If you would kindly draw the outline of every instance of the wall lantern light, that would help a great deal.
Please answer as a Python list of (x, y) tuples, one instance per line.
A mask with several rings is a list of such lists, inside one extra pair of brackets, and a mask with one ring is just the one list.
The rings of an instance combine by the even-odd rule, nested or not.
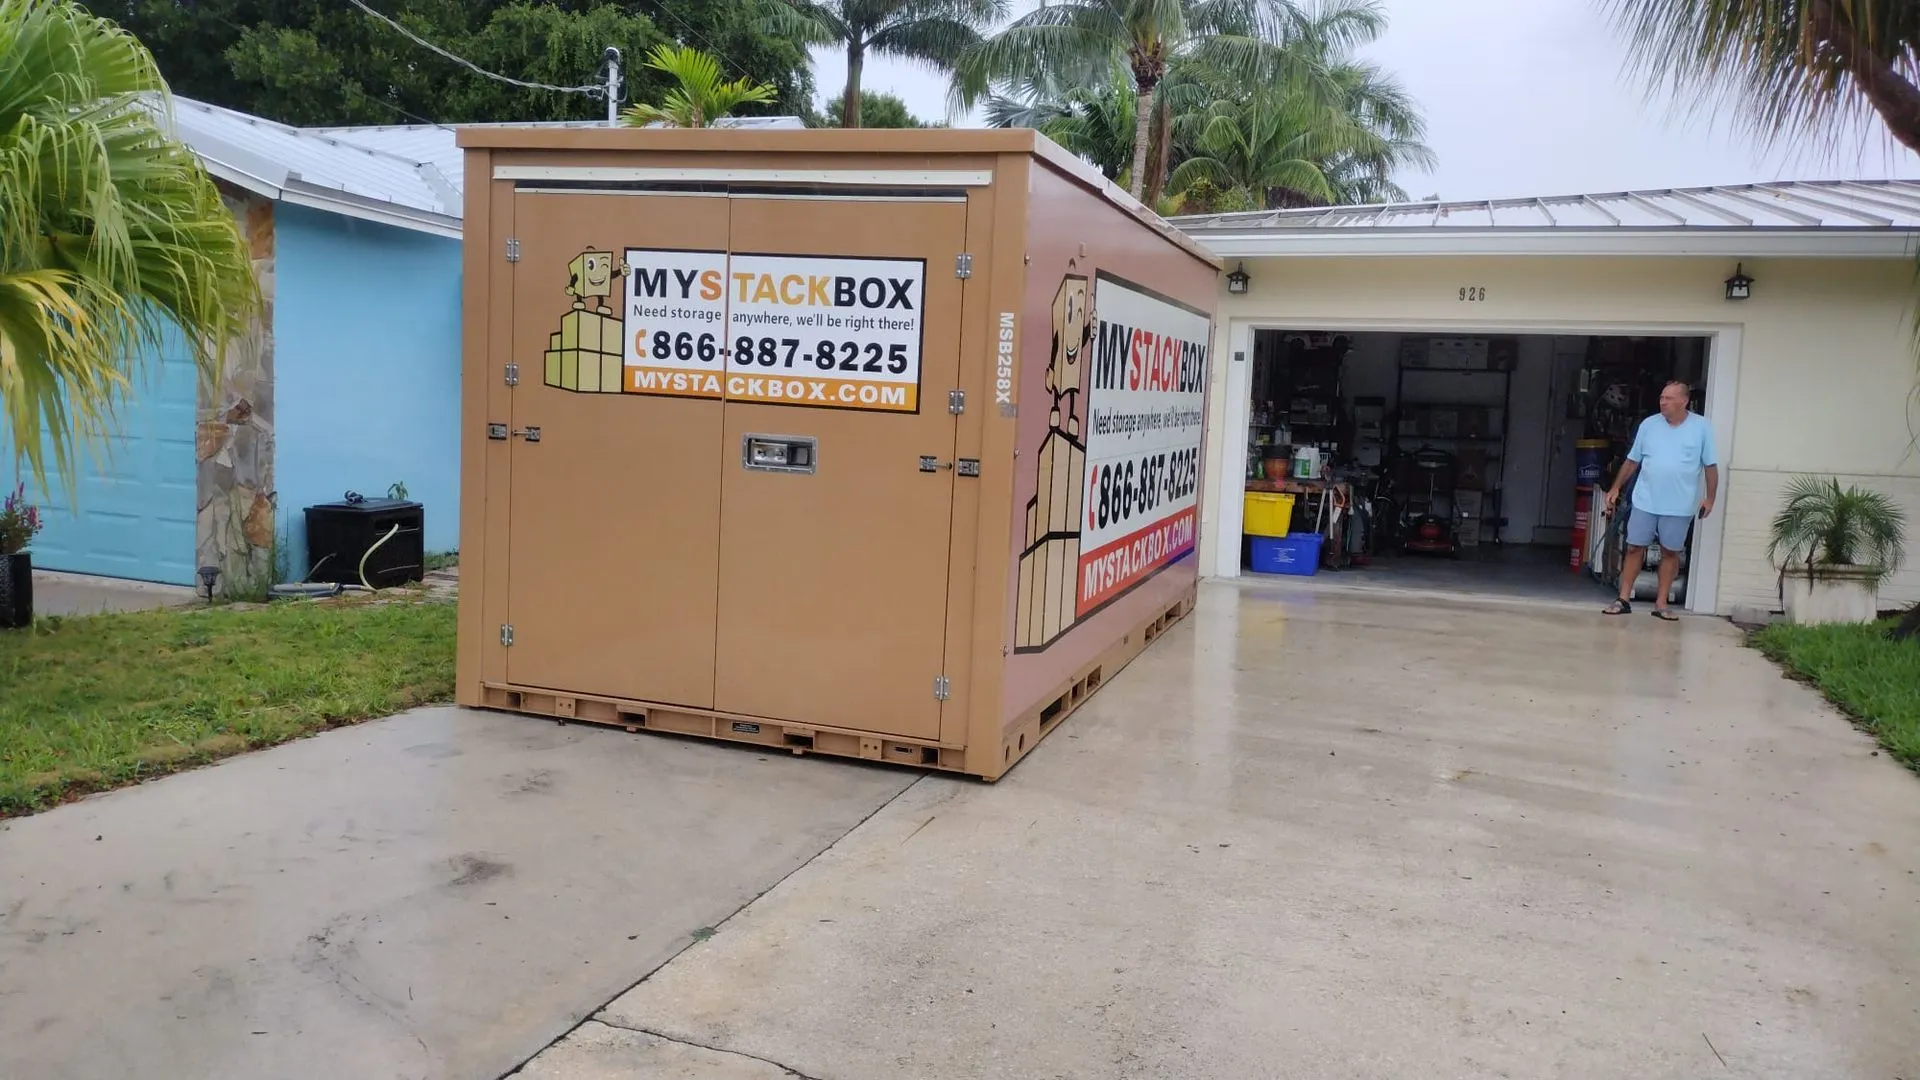
[(1250, 282), (1250, 276), (1246, 273), (1243, 262), (1238, 268), (1226, 276), (1227, 287), (1230, 294), (1241, 295), (1248, 293)]
[(1730, 301), (1743, 301), (1750, 298), (1754, 279), (1744, 274), (1742, 266), (1737, 264), (1735, 275), (1725, 281), (1726, 299)]

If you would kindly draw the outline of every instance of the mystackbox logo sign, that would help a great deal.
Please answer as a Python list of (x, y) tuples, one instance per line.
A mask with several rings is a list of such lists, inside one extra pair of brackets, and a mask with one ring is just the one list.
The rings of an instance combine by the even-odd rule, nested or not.
[(1194, 548), (1198, 481), (1210, 334), (1209, 317), (1104, 275), (1097, 283), (1095, 345), (1090, 380), (1086, 483), (1077, 600), (1078, 615), (1088, 614)]
[(1103, 272), (1093, 280), (1070, 274), (1063, 278), (1053, 305), (1052, 353), (1047, 371), (1048, 427), (1035, 456), (1036, 494), (1029, 503), (1016, 595), (1015, 649), (1040, 652), (1080, 621), (1194, 550), (1200, 451), (1211, 332), (1207, 314)]
[[(918, 411), (922, 364), (925, 260), (766, 254), (629, 248), (617, 269), (609, 252), (586, 252), (571, 266), (573, 305), (549, 344), (547, 384), (574, 391), (687, 397), (813, 407), (913, 413)], [(622, 305), (616, 314), (605, 307), (615, 278), (624, 278)]]

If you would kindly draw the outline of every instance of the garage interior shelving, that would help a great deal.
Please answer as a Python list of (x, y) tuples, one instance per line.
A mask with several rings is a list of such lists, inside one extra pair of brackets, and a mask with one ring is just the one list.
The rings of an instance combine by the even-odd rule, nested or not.
[[(1694, 410), (1703, 411), (1707, 345), (1705, 337), (1616, 336), (1297, 330), (1256, 331), (1247, 435), (1250, 485), (1263, 478), (1260, 462), (1278, 457), (1284, 442), (1324, 446), (1331, 479), (1348, 490), (1355, 509), (1323, 547), (1323, 564), (1382, 583), (1457, 592), (1600, 601), (1616, 586), (1625, 539), (1609, 518), (1596, 512), (1582, 535), (1576, 535), (1578, 442), (1605, 440), (1600, 491), (1610, 484), (1640, 421), (1654, 412), (1661, 384), (1678, 378), (1694, 386)], [(1418, 452), (1448, 463), (1442, 505), (1456, 542), (1452, 554), (1406, 552), (1400, 542), (1412, 477), (1408, 461)], [(1303, 498), (1296, 506), (1296, 531), (1325, 527), (1322, 508)], [(1649, 598), (1656, 587), (1650, 568), (1635, 591)], [(1675, 593), (1684, 598), (1684, 573)]]

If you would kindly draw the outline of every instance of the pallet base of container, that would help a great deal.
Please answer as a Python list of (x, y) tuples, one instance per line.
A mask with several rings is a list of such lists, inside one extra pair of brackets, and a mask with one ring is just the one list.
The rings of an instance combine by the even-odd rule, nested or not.
[(1006, 726), (1003, 732), (997, 771), (974, 773), (990, 780), (1002, 775), (1087, 700), (1090, 696), (1176, 623), (1192, 612), (1197, 594), (1196, 589), (1190, 591), (1158, 615), (1145, 621), (1047, 696), (1043, 705), (1036, 707)]
[(821, 754), (965, 774), (991, 781), (1000, 778), (1122, 668), (1194, 608), (1196, 592), (1191, 592), (1142, 624), (1061, 685), (1039, 706), (1005, 726), (999, 747), (982, 746), (972, 753), (966, 747), (847, 729), (786, 723), (778, 720), (618, 698), (566, 693), (509, 684), (485, 683), (482, 704), (488, 708), (566, 722), (580, 722), (622, 728), (631, 733), (654, 732), (745, 744), (797, 754)]

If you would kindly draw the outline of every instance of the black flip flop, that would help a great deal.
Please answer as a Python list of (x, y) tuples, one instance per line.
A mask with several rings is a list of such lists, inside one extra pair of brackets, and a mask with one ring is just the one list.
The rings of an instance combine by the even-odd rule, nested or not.
[(1668, 622), (1675, 622), (1679, 621), (1679, 617), (1670, 610), (1662, 608), (1652, 610), (1653, 617)]
[(1632, 607), (1629, 601), (1618, 599), (1602, 611), (1604, 615), (1623, 615), (1632, 613)]

